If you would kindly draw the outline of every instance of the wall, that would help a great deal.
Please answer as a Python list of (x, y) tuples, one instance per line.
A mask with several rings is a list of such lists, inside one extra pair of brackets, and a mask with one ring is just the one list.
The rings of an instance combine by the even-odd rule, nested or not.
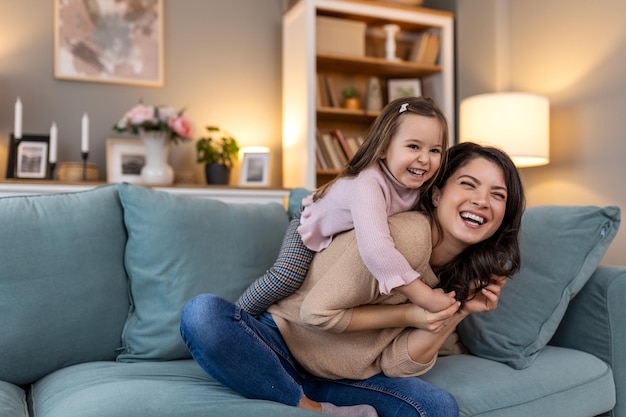
[[(111, 128), (124, 112), (141, 99), (148, 104), (165, 104), (187, 109), (186, 114), (195, 122), (195, 138), (201, 137), (207, 124), (215, 124), (231, 132), (242, 145), (262, 145), (271, 147), (273, 170), (270, 183), (275, 186), (282, 184), (281, 165), (281, 19), (284, 0), (164, 0), (165, 31), (165, 85), (161, 88), (56, 80), (53, 74), (53, 1), (29, 0), (0, 0), (0, 138), (0, 178), (5, 176), (8, 136), (13, 130), (13, 107), (17, 96), (21, 97), (24, 108), (24, 133), (47, 134), (53, 121), (57, 123), (59, 131), (58, 161), (80, 161), (80, 120), (83, 112), (89, 112), (91, 128), (90, 161), (98, 165), (101, 179), (105, 179), (105, 142), (107, 137), (130, 137), (114, 134)], [(175, 170), (196, 169), (199, 181), (205, 182), (202, 169), (196, 162), (193, 142), (172, 148), (171, 163)]]
[[(596, 4), (581, 0), (474, 0), (470, 2), (457, 0), (458, 100), (470, 95), (497, 90), (498, 59), (494, 42), (497, 26), (497, 6), (503, 1), (508, 9), (509, 42), (507, 67), (509, 72), (510, 89), (544, 94), (549, 97), (551, 104), (551, 161), (548, 166), (521, 169), (529, 206), (548, 204), (577, 205), (617, 205), (626, 211), (626, 193), (624, 189), (626, 142), (623, 137), (626, 130), (626, 118), (623, 110), (626, 106), (626, 30), (622, 19), (626, 12), (626, 3), (622, 0), (605, 0)], [(602, 262), (608, 264), (626, 264), (626, 225), (624, 225)]]

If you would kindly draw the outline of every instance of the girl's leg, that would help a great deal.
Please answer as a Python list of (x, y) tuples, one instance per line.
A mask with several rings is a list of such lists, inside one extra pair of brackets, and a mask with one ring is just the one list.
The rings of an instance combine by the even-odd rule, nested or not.
[(217, 381), (249, 398), (270, 400), (293, 406), (299, 406), (303, 396), (300, 378), (290, 354), (277, 328), (262, 322), (249, 315), (239, 307), (215, 295), (205, 294), (196, 297), (189, 301), (183, 310), (181, 320), (181, 334), (191, 354), (201, 368)]
[(295, 292), (301, 285), (308, 271), (314, 252), (305, 246), (297, 229), (300, 223), (300, 212), (297, 212), (291, 221), (284, 237), (278, 257), (273, 266), (251, 284), (237, 302), (245, 311), (254, 316), (261, 314), (271, 305)]
[(399, 416), (414, 417), (458, 417), (458, 406), (451, 394), (416, 377), (404, 378), (390, 378), (380, 374), (362, 381), (352, 380), (331, 380), (321, 379), (307, 381), (303, 383), (305, 393), (308, 397), (317, 401), (327, 401), (336, 405), (369, 404), (374, 406), (380, 417), (395, 417)]

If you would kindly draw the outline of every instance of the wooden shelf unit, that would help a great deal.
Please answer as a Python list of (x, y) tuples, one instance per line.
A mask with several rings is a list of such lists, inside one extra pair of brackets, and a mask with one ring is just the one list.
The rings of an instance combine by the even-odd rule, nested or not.
[[(454, 133), (455, 107), (454, 74), (454, 34), (453, 17), (451, 13), (423, 8), (398, 5), (376, 1), (354, 0), (299, 0), (290, 7), (283, 16), (283, 179), (284, 188), (304, 187), (314, 189), (331, 179), (339, 171), (335, 170), (317, 170), (315, 151), (317, 131), (339, 129), (346, 135), (363, 135), (378, 115), (379, 111), (349, 110), (338, 107), (321, 107), (316, 97), (319, 73), (333, 78), (335, 94), (339, 97), (343, 87), (352, 86), (359, 91), (361, 98), (361, 109), (365, 107), (365, 91), (368, 77), (378, 76), (385, 92), (387, 78), (420, 78), (423, 92), (434, 99), (449, 119), (450, 131)], [(367, 25), (365, 56), (317, 53), (316, 44), (316, 16), (333, 17), (363, 22)], [(407, 50), (422, 31), (435, 31), (441, 39), (439, 56), (435, 65), (408, 61)], [(401, 30), (397, 37), (397, 56), (406, 56), (404, 60), (387, 60), (384, 56), (384, 40), (380, 36), (380, 27), (389, 23), (397, 24)]]

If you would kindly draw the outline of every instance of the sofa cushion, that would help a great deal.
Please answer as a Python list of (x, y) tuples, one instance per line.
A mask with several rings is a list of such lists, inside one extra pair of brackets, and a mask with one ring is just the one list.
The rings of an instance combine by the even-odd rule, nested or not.
[(115, 416), (151, 417), (245, 416), (266, 417), (315, 417), (321, 415), (306, 410), (268, 401), (247, 399), (211, 379), (192, 359), (181, 361), (128, 363), (99, 362), (77, 365), (60, 370), (44, 378), (32, 387), (32, 402), (37, 416), (62, 417), (92, 417)]
[(527, 209), (523, 216), (520, 234), (521, 260), (521, 269), (504, 287), (496, 310), (472, 315), (464, 320), (457, 328), (462, 342), (474, 355), (506, 363), (516, 369), (521, 369), (530, 365), (538, 353), (551, 339), (564, 315), (570, 301), (585, 284), (599, 263), (618, 230), (620, 222), (620, 211), (619, 207), (569, 206), (540, 206)]
[(0, 315), (2, 323), (0, 334), (0, 379), (19, 385), (27, 384), (63, 366), (95, 360), (111, 360), (115, 358), (121, 345), (120, 337), (130, 305), (127, 293), (127, 279), (123, 262), (126, 234), (117, 186), (110, 185), (83, 192), (51, 195), (8, 197), (0, 198)]
[(290, 218), (294, 217), (294, 214), (301, 210), (302, 203), (302, 199), (312, 193), (308, 189), (302, 188), (295, 188), (290, 191), (287, 209)]
[(0, 416), (15, 417), (27, 417), (29, 414), (24, 391), (20, 388), (12, 384), (0, 380)]
[(132, 308), (122, 335), (124, 349), (118, 357), (118, 361), (167, 360), (190, 358), (179, 332), (179, 322), (182, 308), (189, 299), (201, 293), (214, 293), (234, 302), (250, 283), (272, 265), (276, 258), (288, 223), (288, 217), (284, 208), (278, 204), (228, 204), (215, 200), (180, 196), (124, 183), (119, 190), (124, 210), (124, 216), (129, 235), (126, 250), (125, 262), (129, 277)]
[(504, 364), (470, 355), (456, 355), (439, 358), (434, 367), (420, 378), (451, 393), (458, 402), (461, 417), (478, 416), (484, 417), (495, 416), (547, 416), (554, 417), (595, 416), (612, 409), (615, 404), (615, 388), (612, 371), (607, 364), (593, 355), (579, 351), (551, 346), (546, 346), (537, 356), (533, 365), (522, 370), (515, 370)]

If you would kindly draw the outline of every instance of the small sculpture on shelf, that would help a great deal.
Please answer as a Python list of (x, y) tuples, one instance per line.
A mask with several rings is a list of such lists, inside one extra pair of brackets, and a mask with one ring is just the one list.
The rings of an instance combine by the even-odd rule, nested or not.
[(233, 167), (234, 163), (238, 158), (239, 146), (235, 138), (229, 133), (215, 126), (206, 126), (209, 136), (201, 138), (196, 142), (197, 158), (197, 163), (205, 163), (205, 172), (207, 184), (228, 184), (230, 179), (230, 174)]

